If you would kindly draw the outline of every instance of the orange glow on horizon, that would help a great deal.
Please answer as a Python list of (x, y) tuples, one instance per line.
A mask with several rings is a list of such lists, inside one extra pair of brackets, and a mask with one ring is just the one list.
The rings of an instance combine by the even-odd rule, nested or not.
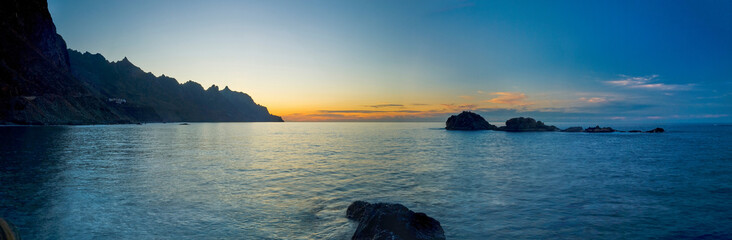
[[(347, 121), (433, 121), (464, 111), (490, 111), (505, 110), (521, 112), (530, 111), (559, 112), (572, 112), (574, 107), (593, 106), (607, 102), (598, 100), (606, 97), (585, 97), (585, 93), (573, 93), (537, 94), (539, 97), (531, 97), (527, 94), (522, 92), (489, 92), (477, 91), (472, 94), (457, 95), (450, 98), (437, 99), (430, 101), (408, 101), (412, 103), (405, 103), (401, 101), (384, 102), (373, 104), (357, 104), (361, 102), (353, 99), (336, 102), (326, 102), (322, 101), (315, 103), (298, 102), (279, 106), (273, 105), (270, 109), (271, 113), (282, 117), (285, 121), (294, 122)], [(457, 103), (439, 103), (452, 101)]]

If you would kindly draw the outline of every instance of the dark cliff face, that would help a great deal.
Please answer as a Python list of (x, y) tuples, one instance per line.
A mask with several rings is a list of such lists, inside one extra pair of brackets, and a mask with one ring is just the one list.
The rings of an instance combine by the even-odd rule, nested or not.
[(221, 91), (218, 86), (214, 85), (205, 90), (200, 84), (191, 81), (181, 84), (174, 78), (163, 76), (157, 77), (150, 73), (145, 72), (127, 59), (115, 62), (109, 62), (100, 54), (81, 53), (73, 50), (69, 50), (72, 74), (98, 91), (100, 95), (106, 99), (116, 99), (125, 101), (121, 103), (114, 102), (113, 107), (130, 115), (140, 122), (179, 121), (198, 122), (207, 121), (226, 122), (235, 121), (283, 121), (280, 117), (269, 114), (266, 107), (256, 104), (250, 96), (244, 93), (233, 91), (226, 87)]
[(0, 124), (98, 124), (167, 121), (283, 121), (280, 117), (270, 115), (265, 107), (258, 105), (246, 94), (225, 89), (221, 91), (216, 88), (206, 92), (197, 84), (185, 84), (181, 86), (175, 79), (163, 76), (157, 77), (143, 71), (126, 59), (111, 64), (102, 56), (72, 52), (73, 60), (62, 37), (57, 34), (45, 0), (2, 0), (0, 4)]
[(43, 65), (62, 72), (68, 72), (69, 65), (65, 42), (56, 32), (55, 26), (47, 9), (47, 3), (43, 0), (7, 0), (1, 2), (0, 15), (0, 19), (2, 19), (2, 34), (0, 38), (3, 42), (3, 58), (8, 66), (22, 70), (19, 64), (30, 65)]
[(0, 0), (0, 123), (7, 122), (26, 124), (78, 124), (100, 122), (112, 122), (128, 120), (107, 107), (105, 103), (94, 96), (93, 92), (80, 81), (72, 77), (69, 67), (69, 60), (64, 40), (57, 34), (45, 1), (41, 0)]

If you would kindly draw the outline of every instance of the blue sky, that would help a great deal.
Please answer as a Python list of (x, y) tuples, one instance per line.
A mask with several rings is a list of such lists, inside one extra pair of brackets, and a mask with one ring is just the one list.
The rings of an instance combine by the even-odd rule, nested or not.
[(589, 121), (732, 122), (732, 1), (205, 1), (85, 1), (49, 0), (49, 7), (58, 31), (72, 49), (102, 54), (113, 62), (126, 56), (144, 70), (177, 78), (181, 82), (192, 80), (206, 85), (217, 84), (248, 93), (259, 103), (290, 121), (344, 121), (439, 120), (463, 110), (481, 111), (489, 120), (505, 120), (507, 116), (542, 116), (545, 121)]

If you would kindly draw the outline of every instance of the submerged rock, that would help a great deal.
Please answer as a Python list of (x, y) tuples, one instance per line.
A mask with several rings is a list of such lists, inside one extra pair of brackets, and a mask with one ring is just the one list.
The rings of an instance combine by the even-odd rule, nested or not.
[(583, 128), (578, 126), (579, 127), (570, 127), (566, 129), (560, 131), (565, 132), (582, 132), (584, 129)]
[(464, 111), (458, 115), (453, 115), (447, 119), (445, 129), (450, 130), (497, 130), (497, 127), (488, 123), (483, 117), (475, 113)]
[(634, 133), (640, 133), (643, 131), (639, 130), (631, 130), (627, 132)]
[(649, 133), (662, 133), (666, 131), (662, 128), (656, 128), (655, 129), (648, 131), (645, 132)]
[(554, 126), (545, 125), (543, 122), (530, 118), (518, 117), (520, 118), (513, 118), (506, 121), (506, 126), (501, 126), (498, 130), (504, 131), (517, 132), (523, 132), (546, 131), (559, 131), (560, 129)]
[(591, 127), (584, 130), (584, 132), (595, 133), (603, 133), (613, 132), (617, 131), (615, 130), (610, 127), (599, 127), (599, 125), (595, 127)]
[(423, 213), (416, 213), (410, 210), (401, 204), (381, 203), (376, 203), (372, 204), (364, 201), (355, 201), (347, 208), (346, 217), (359, 223), (357, 229), (352, 237), (355, 240), (376, 240), (387, 239), (391, 240), (400, 239), (429, 240), (434, 240), (445, 239), (444, 232), (439, 222)]

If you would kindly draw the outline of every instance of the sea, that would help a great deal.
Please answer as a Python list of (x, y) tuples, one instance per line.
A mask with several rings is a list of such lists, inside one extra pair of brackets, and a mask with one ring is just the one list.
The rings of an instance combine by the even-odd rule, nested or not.
[(0, 127), (0, 216), (12, 224), (22, 239), (350, 239), (358, 224), (345, 218), (346, 208), (354, 201), (401, 203), (416, 212), (423, 212), (439, 221), (448, 239), (732, 239), (732, 124), (679, 124), (612, 126), (622, 130), (665, 128), (665, 133), (581, 133), (545, 132), (446, 131), (442, 122), (423, 123), (214, 123), (71, 126)]

